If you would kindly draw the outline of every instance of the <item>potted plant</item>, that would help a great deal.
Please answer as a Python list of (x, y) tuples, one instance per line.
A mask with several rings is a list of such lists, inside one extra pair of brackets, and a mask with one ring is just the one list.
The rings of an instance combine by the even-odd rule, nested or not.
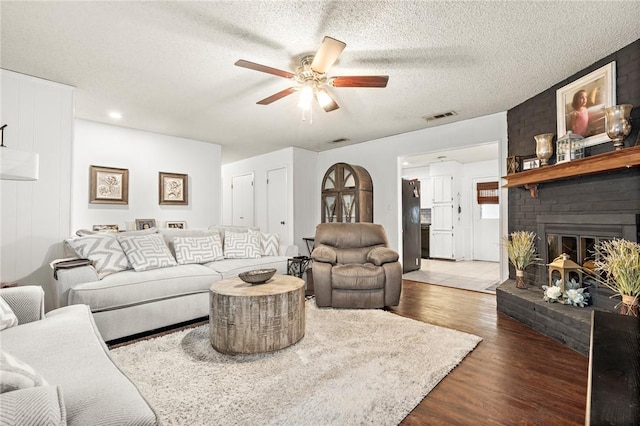
[(597, 272), (602, 272), (603, 274), (595, 278), (602, 284), (621, 296), (620, 313), (626, 315), (639, 316), (640, 286), (640, 244), (635, 242), (622, 239), (600, 241), (596, 246), (596, 253), (595, 268)]
[(509, 260), (514, 266), (516, 273), (516, 288), (527, 289), (524, 279), (524, 270), (531, 264), (539, 263), (541, 260), (538, 255), (535, 242), (536, 236), (535, 232), (521, 231), (516, 231), (503, 238), (507, 251)]

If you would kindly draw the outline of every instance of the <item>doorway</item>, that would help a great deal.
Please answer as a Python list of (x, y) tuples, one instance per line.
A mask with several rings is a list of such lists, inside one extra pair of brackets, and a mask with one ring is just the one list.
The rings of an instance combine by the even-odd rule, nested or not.
[(254, 206), (253, 173), (232, 177), (232, 225), (237, 226), (245, 226), (254, 227)]
[(267, 172), (267, 224), (269, 233), (274, 233), (279, 235), (281, 244), (288, 244), (289, 239), (288, 235), (287, 216), (288, 207), (287, 186), (287, 176), (286, 167), (269, 170)]

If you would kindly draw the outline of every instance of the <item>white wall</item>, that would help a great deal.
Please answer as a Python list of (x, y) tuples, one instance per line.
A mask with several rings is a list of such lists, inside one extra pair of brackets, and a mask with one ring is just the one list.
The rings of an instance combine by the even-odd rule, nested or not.
[[(77, 229), (90, 228), (95, 224), (115, 224), (125, 230), (127, 222), (133, 222), (137, 219), (155, 219), (159, 227), (165, 226), (165, 221), (186, 221), (188, 228), (203, 228), (220, 223), (221, 201), (220, 187), (221, 149), (219, 145), (147, 132), (78, 119), (75, 123), (75, 139), (73, 148), (72, 199), (71, 228), (74, 233)], [(129, 205), (89, 204), (89, 169), (91, 165), (129, 169)], [(188, 206), (159, 205), (159, 172), (188, 174)]]
[(63, 85), (0, 69), (1, 75), (1, 99), (0, 122), (7, 125), (4, 131), (4, 144), (10, 148), (36, 152), (39, 156), (39, 180), (34, 182), (16, 181), (0, 181), (1, 205), (0, 235), (1, 247), (0, 279), (4, 282), (18, 281), (20, 285), (39, 285), (45, 288), (47, 309), (53, 305), (51, 279), (52, 275), (48, 262), (63, 255), (61, 241), (69, 235), (71, 147), (73, 136), (73, 88)]
[(223, 207), (222, 220), (224, 224), (232, 224), (232, 198), (231, 183), (234, 176), (239, 176), (254, 173), (254, 208), (255, 226), (267, 231), (267, 190), (266, 186), (267, 172), (274, 169), (285, 167), (287, 171), (287, 199), (294, 201), (289, 203), (286, 222), (288, 227), (289, 241), (282, 241), (283, 244), (297, 244), (301, 254), (306, 254), (306, 246), (302, 238), (314, 236), (316, 223), (314, 209), (320, 198), (319, 184), (317, 180), (317, 153), (302, 149), (291, 147), (236, 162), (223, 165), (222, 170), (223, 187), (222, 191)]
[[(374, 222), (382, 224), (385, 228), (391, 245), (395, 250), (400, 250), (402, 245), (400, 240), (401, 230), (400, 212), (401, 208), (401, 178), (402, 172), (399, 157), (403, 156), (483, 144), (491, 142), (498, 142), (499, 146), (507, 146), (507, 128), (506, 111), (495, 114), (436, 127), (393, 136), (372, 141), (322, 152), (318, 154), (318, 182), (320, 182), (325, 171), (335, 162), (344, 162), (361, 166), (368, 170), (373, 180)], [(320, 203), (318, 198), (314, 214), (317, 224), (320, 220)], [(368, 155), (361, 155), (364, 151)]]

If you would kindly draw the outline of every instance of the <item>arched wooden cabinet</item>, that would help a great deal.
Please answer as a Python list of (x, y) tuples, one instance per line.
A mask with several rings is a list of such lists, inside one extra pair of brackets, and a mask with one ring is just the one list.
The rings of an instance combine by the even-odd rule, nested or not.
[(373, 222), (373, 187), (370, 175), (363, 167), (344, 163), (336, 163), (329, 168), (323, 178), (321, 190), (322, 222)]

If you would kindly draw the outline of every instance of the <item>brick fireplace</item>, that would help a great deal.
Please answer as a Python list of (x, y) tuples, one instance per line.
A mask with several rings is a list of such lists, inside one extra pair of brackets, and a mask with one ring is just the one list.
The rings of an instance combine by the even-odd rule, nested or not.
[[(636, 162), (634, 167), (617, 167), (611, 170), (600, 170), (594, 174), (577, 172), (566, 178), (550, 179), (536, 186), (537, 191), (528, 190), (523, 186), (510, 187), (508, 191), (509, 233), (518, 230), (533, 231), (539, 236), (538, 251), (546, 265), (562, 252), (568, 252), (579, 265), (593, 256), (592, 249), (599, 239), (622, 238), (639, 242), (640, 192), (640, 168)], [(535, 155), (534, 135), (551, 132), (556, 133), (556, 119), (555, 98), (556, 90), (611, 62), (616, 61), (616, 104), (629, 103), (634, 105), (632, 112), (632, 133), (624, 140), (625, 148), (635, 147), (627, 152), (637, 152), (640, 128), (640, 68), (636, 66), (640, 58), (640, 40), (631, 44), (508, 111), (508, 156), (530, 157)], [(580, 308), (543, 302), (541, 286), (548, 283), (548, 273), (545, 265), (527, 267), (524, 277), (530, 288), (526, 290), (514, 289), (515, 271), (510, 266), (510, 279), (497, 289), (498, 310), (581, 353), (588, 354), (591, 311), (595, 309), (612, 310), (619, 299), (609, 299), (609, 291), (587, 281), (595, 304), (585, 308)], [(612, 143), (604, 143), (587, 148), (587, 158), (614, 152)], [(555, 156), (550, 159), (553, 168)], [(583, 164), (576, 160), (575, 165)]]

